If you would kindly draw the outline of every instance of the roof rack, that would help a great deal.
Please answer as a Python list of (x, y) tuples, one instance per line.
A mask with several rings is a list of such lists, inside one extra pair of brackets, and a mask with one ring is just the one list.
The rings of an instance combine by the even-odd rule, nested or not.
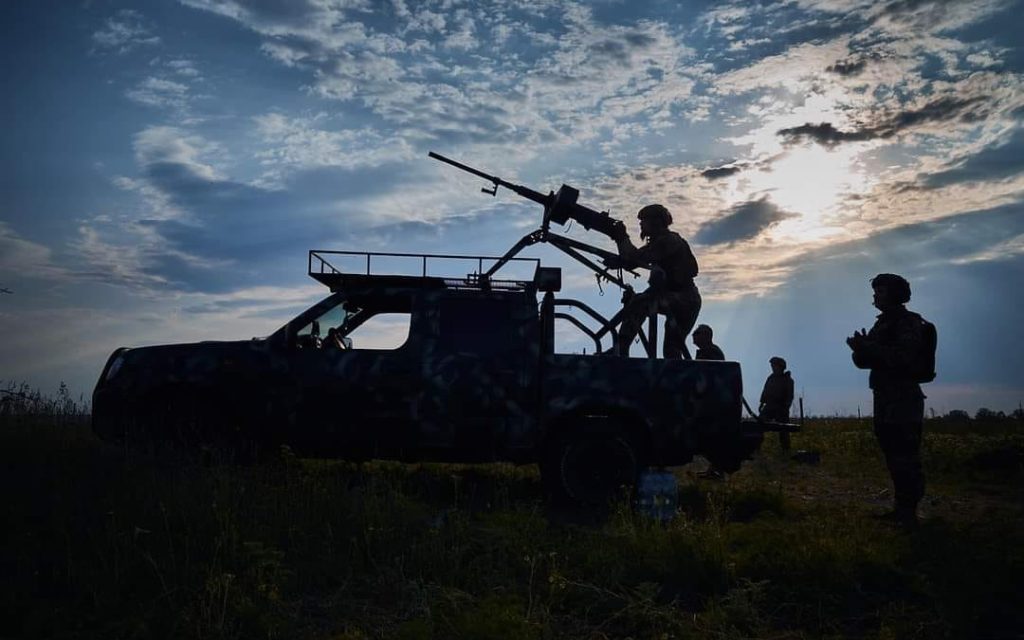
[[(489, 256), (317, 250), (310, 250), (308, 258), (308, 275), (335, 291), (356, 286), (378, 285), (479, 290), (520, 291), (535, 287), (541, 260), (535, 258), (512, 258), (506, 268), (524, 277), (498, 280), (486, 276), (487, 271), (503, 257)], [(465, 270), (476, 268), (467, 274)]]

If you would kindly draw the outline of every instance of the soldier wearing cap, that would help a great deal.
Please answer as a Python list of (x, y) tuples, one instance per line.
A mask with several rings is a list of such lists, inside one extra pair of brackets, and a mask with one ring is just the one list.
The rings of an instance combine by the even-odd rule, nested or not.
[(664, 358), (680, 358), (685, 350), (685, 338), (695, 323), (701, 307), (701, 298), (693, 280), (698, 274), (697, 262), (687, 242), (677, 233), (668, 228), (673, 219), (667, 208), (659, 204), (644, 206), (638, 213), (641, 239), (646, 243), (639, 248), (634, 245), (623, 227), (620, 236), (615, 238), (622, 266), (646, 268), (650, 270), (649, 288), (626, 301), (615, 349), (617, 355), (628, 356), (630, 347), (645, 319), (655, 312), (663, 314), (667, 317), (663, 351)]
[[(794, 383), (790, 372), (786, 370), (787, 364), (784, 358), (774, 355), (769, 361), (772, 373), (766, 379), (760, 399), (759, 414), (762, 419), (782, 423), (788, 422), (790, 410), (794, 397)], [(789, 432), (779, 432), (780, 445), (783, 451), (789, 451), (791, 443)]]
[(920, 316), (906, 309), (905, 305), (911, 298), (910, 284), (899, 275), (884, 273), (871, 279), (874, 306), (881, 311), (870, 331), (860, 330), (845, 340), (851, 349), (854, 364), (860, 369), (870, 369), (869, 385), (874, 397), (874, 432), (884, 454), (894, 489), (894, 509), (880, 518), (906, 525), (917, 523), (917, 507), (925, 492), (925, 484), (920, 455), (925, 397), (912, 372), (916, 356), (925, 346)]

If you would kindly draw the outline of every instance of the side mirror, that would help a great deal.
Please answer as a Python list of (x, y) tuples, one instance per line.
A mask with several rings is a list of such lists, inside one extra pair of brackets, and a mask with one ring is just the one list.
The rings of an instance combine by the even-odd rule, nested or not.
[(352, 349), (353, 347), (353, 342), (351, 338), (346, 336), (341, 339), (342, 344), (343, 344), (345, 349)]

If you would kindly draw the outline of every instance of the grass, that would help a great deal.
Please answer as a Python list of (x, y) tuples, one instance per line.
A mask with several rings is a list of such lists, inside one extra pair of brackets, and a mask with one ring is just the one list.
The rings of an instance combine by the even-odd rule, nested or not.
[(723, 483), (695, 479), (696, 464), (674, 470), (681, 479), (679, 516), (664, 526), (638, 517), (624, 499), (599, 516), (549, 511), (542, 502), (537, 468), (506, 465), (458, 466), (297, 460), (285, 450), (277, 464), (263, 467), (187, 464), (169, 457), (126, 451), (95, 441), (81, 412), (56, 410), (48, 409), (0, 415), (0, 480), (8, 491), (2, 504), (0, 638), (108, 638), (541, 639), (558, 638), (1020, 638), (1024, 632), (1024, 506), (1021, 425), (927, 425), (924, 460), (930, 481), (925, 523), (913, 533), (887, 527), (869, 518), (889, 504), (888, 481), (866, 420), (816, 420), (794, 438), (794, 447), (822, 452), (818, 466), (794, 463), (769, 439), (759, 457)]

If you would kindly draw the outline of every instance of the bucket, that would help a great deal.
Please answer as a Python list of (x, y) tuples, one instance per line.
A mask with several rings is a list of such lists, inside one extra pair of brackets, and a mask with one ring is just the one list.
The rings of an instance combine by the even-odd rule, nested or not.
[(636, 490), (636, 510), (643, 515), (659, 522), (668, 522), (675, 517), (678, 501), (678, 484), (675, 475), (664, 469), (649, 470), (642, 473), (638, 479)]

